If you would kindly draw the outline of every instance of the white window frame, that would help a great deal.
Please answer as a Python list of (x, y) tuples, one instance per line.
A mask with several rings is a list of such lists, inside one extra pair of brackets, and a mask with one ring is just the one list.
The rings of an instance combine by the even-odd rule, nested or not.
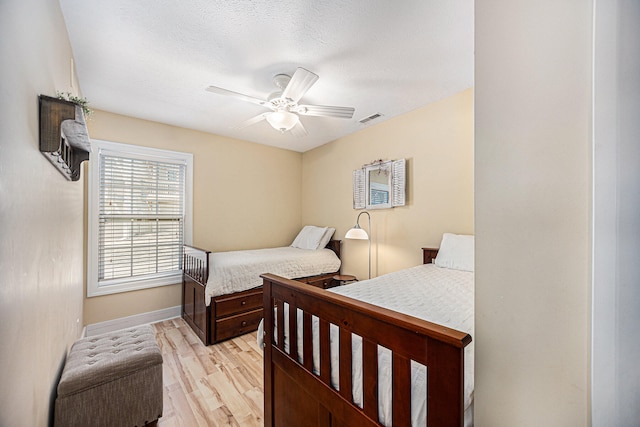
[(156, 275), (139, 278), (122, 278), (99, 282), (98, 277), (98, 244), (100, 185), (100, 155), (111, 155), (146, 160), (185, 164), (184, 225), (183, 236), (184, 243), (190, 245), (192, 241), (193, 193), (193, 154), (152, 148), (92, 139), (92, 151), (89, 162), (87, 222), (88, 228), (87, 247), (87, 297), (92, 297), (136, 290), (176, 284), (180, 283), (182, 279), (182, 272), (161, 273)]

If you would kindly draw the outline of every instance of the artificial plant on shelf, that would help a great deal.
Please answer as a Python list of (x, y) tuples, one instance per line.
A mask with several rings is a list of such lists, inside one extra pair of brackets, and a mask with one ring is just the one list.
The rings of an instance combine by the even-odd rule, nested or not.
[(69, 101), (81, 107), (83, 111), (85, 118), (89, 118), (93, 114), (93, 110), (88, 107), (89, 103), (87, 99), (83, 97), (83, 98), (76, 96), (69, 92), (62, 92), (56, 91), (56, 98), (64, 100)]

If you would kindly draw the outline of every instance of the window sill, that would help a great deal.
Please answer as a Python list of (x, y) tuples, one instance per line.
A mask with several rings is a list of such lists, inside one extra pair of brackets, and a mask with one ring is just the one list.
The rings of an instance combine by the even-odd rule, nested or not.
[(180, 284), (182, 280), (182, 271), (168, 275), (164, 275), (148, 277), (143, 279), (122, 281), (122, 280), (97, 283), (89, 283), (87, 290), (87, 297), (94, 297), (126, 292), (153, 288), (171, 285)]

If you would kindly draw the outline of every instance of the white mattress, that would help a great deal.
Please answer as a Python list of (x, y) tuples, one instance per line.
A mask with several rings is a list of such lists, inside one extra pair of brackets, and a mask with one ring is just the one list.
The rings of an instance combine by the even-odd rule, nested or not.
[(285, 278), (298, 278), (339, 271), (341, 261), (333, 251), (329, 249), (309, 250), (290, 247), (274, 248), (210, 253), (209, 258), (209, 275), (205, 289), (205, 302), (208, 306), (212, 297), (251, 289), (262, 285), (261, 274), (272, 273)]
[[(474, 331), (474, 273), (441, 268), (431, 264), (425, 264), (385, 275), (372, 279), (330, 289), (330, 291), (420, 318), (468, 333), (473, 337)], [(391, 423), (391, 379), (390, 350), (379, 347), (379, 417), (382, 424), (387, 425)], [(425, 396), (427, 373), (423, 366), (412, 362), (412, 426), (426, 426), (426, 405)], [(473, 342), (465, 348), (465, 388), (464, 392), (465, 426), (473, 425), (473, 376), (474, 368)], [(361, 364), (355, 362), (362, 360), (361, 338), (355, 335), (352, 342), (353, 366), (353, 390), (354, 402), (361, 407), (362, 401), (362, 379)], [(333, 387), (338, 389), (338, 331), (336, 326), (331, 325), (331, 338), (332, 366), (331, 379)], [(319, 361), (319, 348), (317, 319), (313, 320), (314, 369), (318, 371)], [(298, 336), (298, 358), (302, 361), (302, 334), (300, 329)], [(285, 337), (288, 337), (288, 313), (285, 312)], [(262, 323), (257, 337), (262, 337)], [(300, 309), (298, 327), (302, 325)], [(288, 342), (285, 341), (285, 351), (288, 351)]]

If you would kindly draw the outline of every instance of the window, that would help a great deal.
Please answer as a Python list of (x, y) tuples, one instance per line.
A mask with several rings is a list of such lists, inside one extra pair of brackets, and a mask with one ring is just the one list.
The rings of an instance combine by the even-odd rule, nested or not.
[(182, 245), (191, 243), (192, 154), (122, 144), (92, 139), (92, 153), (89, 167), (88, 200), (88, 297), (179, 283), (181, 281)]

